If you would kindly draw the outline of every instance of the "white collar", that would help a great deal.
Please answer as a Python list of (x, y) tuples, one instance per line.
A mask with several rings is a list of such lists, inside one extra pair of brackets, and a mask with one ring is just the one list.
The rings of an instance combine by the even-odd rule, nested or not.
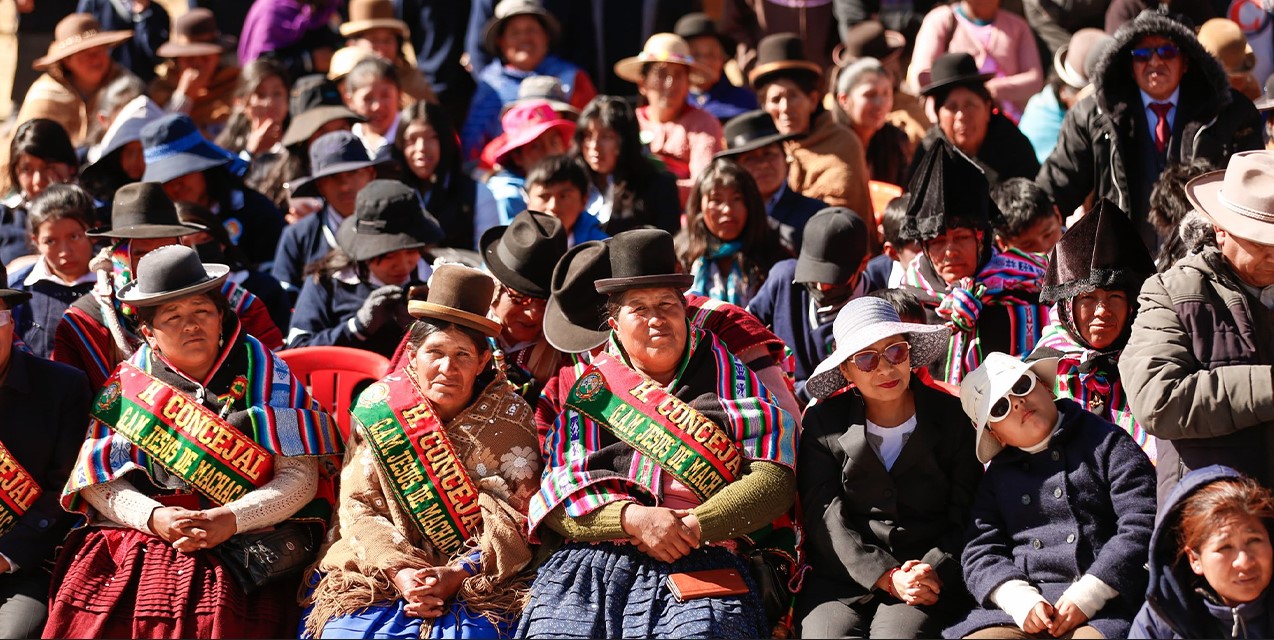
[(29, 287), (43, 280), (47, 280), (56, 284), (67, 286), (74, 286), (79, 284), (92, 283), (96, 282), (96, 274), (91, 270), (78, 278), (73, 282), (66, 281), (52, 272), (45, 259), (42, 258), (36, 261), (31, 272), (23, 281), (24, 285)]

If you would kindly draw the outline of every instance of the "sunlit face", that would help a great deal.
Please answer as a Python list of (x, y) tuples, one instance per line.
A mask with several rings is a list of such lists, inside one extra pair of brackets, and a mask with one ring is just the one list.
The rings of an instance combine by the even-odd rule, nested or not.
[(1260, 519), (1246, 514), (1231, 514), (1211, 525), (1211, 533), (1199, 549), (1186, 549), (1191, 570), (1197, 575), (1203, 576), (1207, 583), (1227, 605), (1233, 606), (1254, 601), (1261, 597), (1271, 580), (1271, 568), (1274, 563), (1274, 553), (1267, 528)]
[(174, 202), (181, 201), (186, 201), (208, 206), (210, 200), (206, 180), (202, 172), (195, 171), (178, 177), (163, 183), (163, 190)]
[(260, 82), (253, 92), (247, 96), (243, 103), (245, 112), (252, 123), (273, 122), (281, 126), (288, 114), (288, 91), (282, 79), (276, 76), (269, 76)]
[(54, 274), (66, 281), (70, 282), (88, 273), (90, 260), (93, 254), (93, 244), (86, 234), (86, 229), (79, 221), (72, 218), (63, 218), (42, 223), (32, 238), (37, 250)]
[(549, 35), (537, 17), (530, 15), (519, 15), (511, 18), (505, 24), (502, 35), (497, 40), (497, 49), (502, 55), (505, 64), (522, 71), (531, 71), (538, 67), (548, 53), (549, 43)]
[(985, 138), (991, 115), (991, 103), (978, 94), (964, 87), (951, 89), (942, 105), (938, 105), (938, 124), (942, 131), (957, 148), (969, 155), (975, 155), (981, 147)]
[[(1148, 61), (1141, 61), (1135, 58), (1132, 62), (1133, 75), (1137, 86), (1154, 100), (1167, 100), (1176, 89), (1188, 67), (1188, 63), (1183, 53), (1179, 52), (1170, 60), (1166, 60), (1156, 51)], [(1165, 45), (1176, 45), (1170, 39), (1157, 35), (1148, 35), (1140, 39), (1132, 49), (1156, 49)]]
[(684, 300), (679, 291), (667, 287), (635, 289), (622, 293), (621, 305), (616, 315), (608, 321), (632, 362), (639, 370), (652, 376), (675, 371), (686, 348), (688, 328), (686, 320)]
[(892, 403), (897, 401), (908, 393), (910, 378), (910, 358), (896, 364), (890, 362), (886, 357), (878, 356), (890, 346), (906, 340), (906, 336), (900, 334), (887, 337), (872, 343), (858, 353), (877, 351), (878, 357), (876, 367), (870, 371), (864, 371), (854, 363), (853, 355), (839, 366), (840, 373), (856, 387), (866, 403)]
[(854, 129), (873, 134), (884, 126), (893, 105), (893, 95), (892, 80), (884, 75), (869, 73), (860, 78), (858, 83), (850, 89), (848, 93), (838, 96), (838, 102), (845, 111)]
[(583, 158), (593, 172), (601, 176), (608, 176), (614, 172), (622, 143), (619, 134), (594, 119), (585, 125), (581, 148)]
[(1014, 248), (1022, 251), (1048, 254), (1060, 239), (1063, 233), (1061, 215), (1055, 213), (1038, 218), (1020, 234), (1015, 237), (1007, 239), (1006, 243), (1008, 247)]
[(761, 194), (763, 199), (768, 200), (786, 183), (788, 172), (787, 155), (782, 142), (775, 142), (756, 149), (739, 154), (735, 159), (738, 164), (753, 177)]
[(136, 273), (137, 264), (140, 259), (152, 251), (161, 247), (181, 244), (180, 239), (176, 237), (170, 237), (166, 238), (135, 238), (129, 240), (129, 248), (130, 270), (132, 273)]
[(46, 160), (27, 153), (20, 153), (15, 168), (19, 187), (27, 199), (32, 199), (44, 192), (50, 185), (70, 182), (74, 174), (74, 168), (65, 163)]
[(432, 180), (440, 162), (441, 146), (437, 132), (431, 125), (417, 120), (410, 122), (403, 132), (403, 147), (408, 167), (419, 180), (426, 182)]
[(431, 333), (416, 350), (414, 360), (417, 379), (426, 398), (433, 404), (442, 420), (449, 420), (459, 414), (469, 402), (473, 395), (475, 380), (489, 363), (491, 355), (489, 350), (480, 348), (471, 337), (454, 327)]
[(524, 295), (500, 284), (496, 289), (491, 309), (491, 315), (501, 326), (501, 334), (506, 343), (512, 345), (535, 341), (541, 336), (547, 300)]
[(146, 167), (144, 157), (144, 150), (140, 141), (133, 141), (125, 144), (119, 151), (119, 162), (121, 170), (131, 179), (138, 182), (144, 174)]
[(160, 305), (150, 327), (142, 326), (143, 337), (178, 369), (187, 375), (201, 377), (205, 376), (218, 355), (222, 316), (222, 312), (205, 293), (185, 297)]
[[(1051, 390), (1037, 378), (1034, 388), (1024, 396), (1006, 395), (1011, 404), (1011, 410), (1003, 420), (987, 422), (987, 427), (996, 440), (1007, 447), (1031, 447), (1043, 441), (1051, 432), (1056, 423), (1058, 411)], [(1034, 376), (1033, 372), (1028, 371), (1022, 375)]]
[(727, 54), (718, 38), (711, 36), (701, 36), (688, 40), (691, 55), (696, 62), (706, 67), (709, 71), (704, 80), (704, 85), (698, 88), (705, 90), (715, 85), (721, 75), (727, 58)]
[(734, 187), (720, 186), (710, 190), (701, 196), (701, 209), (704, 223), (709, 233), (721, 240), (727, 242), (735, 240), (741, 236), (745, 228), (748, 214), (745, 200), (740, 190)]
[(951, 284), (963, 278), (975, 276), (977, 270), (979, 253), (979, 244), (982, 240), (981, 233), (967, 228), (950, 229), (936, 237), (923, 243), (923, 247), (938, 274), (947, 284)]
[(347, 45), (363, 47), (372, 51), (386, 60), (394, 61), (399, 57), (400, 43), (398, 30), (386, 27), (379, 27), (366, 30), (355, 35), (347, 41)]
[(669, 111), (679, 114), (686, 102), (690, 90), (689, 69), (685, 65), (672, 63), (653, 63), (642, 77), (638, 87), (639, 92), (653, 109), (653, 113), (648, 111), (647, 115), (655, 116), (662, 111)]
[(529, 187), (527, 205), (529, 210), (547, 213), (558, 218), (565, 229), (572, 230), (584, 210), (585, 202), (584, 195), (572, 182), (558, 182), (549, 184), (537, 183)]
[(421, 257), (419, 249), (402, 249), (378, 256), (368, 261), (368, 268), (371, 274), (384, 283), (390, 285), (406, 285), (418, 268)]
[(554, 128), (546, 131), (530, 142), (510, 152), (509, 157), (515, 164), (525, 172), (542, 159), (551, 155), (557, 155), (565, 152), (566, 148), (562, 135)]
[(318, 178), (315, 183), (316, 189), (328, 204), (341, 216), (346, 217), (354, 213), (357, 195), (363, 188), (375, 178), (375, 169), (371, 167), (365, 167), (357, 170), (343, 172)]
[(98, 46), (71, 55), (61, 61), (63, 68), (76, 84), (82, 87), (95, 87), (100, 88), (110, 70), (111, 61), (109, 55), (109, 48), (105, 46)]
[(818, 105), (818, 91), (805, 92), (790, 79), (779, 79), (768, 84), (763, 88), (761, 96), (761, 106), (772, 118), (779, 132), (783, 134), (803, 134), (809, 129), (811, 116)]
[(1104, 349), (1114, 343), (1122, 333), (1128, 320), (1130, 306), (1127, 294), (1123, 290), (1105, 289), (1097, 289), (1081, 294), (1074, 299), (1073, 305), (1075, 321), (1083, 339), (1096, 350)]
[(1274, 245), (1264, 245), (1232, 235), (1220, 228), (1216, 228), (1215, 234), (1221, 253), (1239, 278), (1250, 285), (1263, 288), (1274, 284)]
[(377, 135), (386, 136), (397, 114), (400, 102), (400, 89), (387, 79), (377, 78), (366, 85), (352, 89), (342, 89), (342, 95), (347, 107), (352, 111), (367, 119), (367, 124)]

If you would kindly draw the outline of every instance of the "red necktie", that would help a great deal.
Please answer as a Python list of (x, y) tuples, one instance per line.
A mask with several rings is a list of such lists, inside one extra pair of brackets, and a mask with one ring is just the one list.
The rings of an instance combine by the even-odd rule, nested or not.
[(1149, 108), (1155, 113), (1158, 118), (1155, 128), (1155, 144), (1158, 152), (1162, 154), (1165, 150), (1170, 136), (1170, 130), (1167, 116), (1169, 112), (1174, 106), (1170, 103), (1156, 102), (1150, 104)]

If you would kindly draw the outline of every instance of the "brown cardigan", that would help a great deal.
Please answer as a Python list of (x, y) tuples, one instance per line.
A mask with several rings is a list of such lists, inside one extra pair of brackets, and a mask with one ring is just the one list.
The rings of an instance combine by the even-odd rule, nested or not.
[(810, 131), (804, 137), (784, 143), (792, 160), (789, 166), (789, 184), (791, 188), (805, 196), (821, 200), (831, 206), (844, 206), (864, 216), (871, 215), (872, 210), (868, 186), (869, 175), (863, 144), (855, 133), (847, 127), (836, 123), (830, 113), (824, 111), (815, 116)]

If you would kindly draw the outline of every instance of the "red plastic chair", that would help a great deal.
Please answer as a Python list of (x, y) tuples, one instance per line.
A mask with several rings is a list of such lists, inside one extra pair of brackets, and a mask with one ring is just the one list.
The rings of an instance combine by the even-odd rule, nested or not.
[(316, 400), (336, 418), (342, 437), (348, 440), (350, 425), (350, 409), (357, 394), (370, 383), (384, 377), (390, 370), (390, 362), (382, 355), (366, 350), (335, 346), (314, 346), (281, 351), (276, 354), (285, 361), (295, 376), (302, 381)]
[(872, 205), (876, 225), (882, 224), (884, 211), (889, 202), (902, 195), (903, 190), (900, 186), (890, 183), (881, 181), (871, 180), (869, 183), (869, 195)]

